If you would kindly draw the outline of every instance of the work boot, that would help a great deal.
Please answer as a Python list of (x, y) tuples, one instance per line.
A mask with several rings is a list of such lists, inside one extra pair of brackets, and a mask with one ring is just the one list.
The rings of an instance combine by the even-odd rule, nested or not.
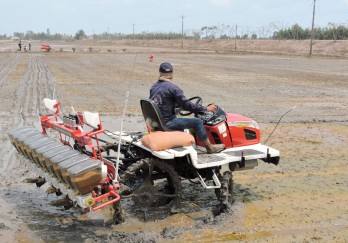
[(209, 140), (210, 139), (208, 139), (204, 141), (205, 147), (207, 151), (208, 154), (218, 153), (224, 150), (225, 149), (225, 145), (223, 144), (211, 144)]

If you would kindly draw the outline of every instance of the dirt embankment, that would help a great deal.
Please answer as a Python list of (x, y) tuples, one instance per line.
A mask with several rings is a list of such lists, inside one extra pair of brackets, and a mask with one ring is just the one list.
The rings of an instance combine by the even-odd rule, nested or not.
[[(210, 242), (214, 241), (271, 242), (344, 242), (348, 239), (347, 178), (346, 162), (348, 158), (346, 146), (348, 142), (348, 81), (347, 60), (342, 58), (330, 58), (293, 56), (221, 54), (214, 51), (202, 53), (179, 52), (177, 48), (169, 48), (163, 53), (163, 48), (139, 48), (135, 54), (116, 45), (111, 47), (115, 52), (85, 52), (83, 46), (79, 52), (66, 52), (0, 53), (0, 117), (1, 130), (0, 173), (2, 179), (0, 183), (0, 241), (5, 242), (82, 241), (89, 242), (191, 242), (195, 241)], [(298, 106), (284, 117), (267, 144), (281, 151), (281, 163), (277, 166), (261, 163), (254, 170), (234, 173), (236, 201), (232, 209), (232, 213), (214, 218), (211, 213), (218, 203), (213, 191), (185, 182), (182, 204), (182, 212), (161, 220), (145, 222), (127, 213), (125, 224), (114, 226), (104, 226), (104, 222), (112, 214), (107, 210), (82, 216), (77, 208), (66, 211), (49, 205), (58, 197), (44, 193), (48, 185), (39, 188), (24, 182), (25, 178), (36, 176), (23, 166), (22, 159), (10, 144), (6, 132), (16, 126), (36, 124), (38, 120), (38, 114), (46, 112), (41, 102), (44, 97), (52, 98), (53, 94), (62, 102), (64, 111), (68, 111), (71, 105), (77, 110), (100, 111), (105, 128), (117, 129), (124, 104), (125, 92), (129, 90), (130, 94), (125, 126), (125, 130), (141, 130), (145, 128), (142, 119), (139, 104), (140, 98), (147, 97), (149, 88), (158, 78), (158, 65), (163, 61), (172, 61), (175, 71), (175, 80), (184, 90), (187, 96), (201, 95), (205, 103), (216, 102), (228, 112), (238, 113), (254, 118), (260, 125), (264, 142), (280, 117), (292, 107)], [(148, 62), (148, 55), (155, 52), (155, 62)], [(134, 60), (137, 64), (132, 72)]]
[[(255, 54), (278, 55), (303, 56), (308, 56), (310, 52), (311, 40), (271, 40), (229, 39), (227, 40), (183, 40), (148, 40), (86, 40), (70, 42), (60, 41), (62, 42), (42, 41), (32, 41), (32, 51), (40, 51), (41, 44), (47, 43), (52, 47), (51, 51), (58, 52), (68, 51), (69, 52), (102, 52), (113, 53), (111, 52), (124, 53), (134, 52), (151, 53), (165, 52), (174, 53), (206, 53), (235, 54)], [(312, 46), (312, 55), (326, 57), (348, 57), (348, 40), (314, 40)], [(18, 49), (17, 42), (11, 41), (0, 41), (0, 52), (13, 52)]]

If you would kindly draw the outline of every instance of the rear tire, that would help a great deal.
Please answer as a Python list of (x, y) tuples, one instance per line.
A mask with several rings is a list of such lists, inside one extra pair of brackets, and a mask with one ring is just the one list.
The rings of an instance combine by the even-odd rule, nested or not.
[(182, 187), (180, 178), (172, 166), (164, 161), (154, 158), (138, 161), (129, 167), (125, 173), (121, 176), (121, 182), (126, 189), (121, 192), (121, 197), (126, 198), (132, 198), (135, 206), (147, 213), (157, 213), (162, 209), (169, 213), (174, 206), (178, 205), (182, 192)]

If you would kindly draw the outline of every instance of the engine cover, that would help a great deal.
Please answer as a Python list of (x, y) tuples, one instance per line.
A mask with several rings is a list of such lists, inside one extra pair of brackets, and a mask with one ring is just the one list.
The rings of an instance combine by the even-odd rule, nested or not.
[(260, 136), (261, 138), (260, 130), (258, 125), (255, 121), (250, 118), (240, 115), (231, 113), (226, 115), (228, 128), (231, 135), (231, 136), (233, 147), (243, 146), (247, 145), (251, 145), (260, 143)]
[[(227, 113), (222, 120), (221, 115), (213, 119), (208, 122), (205, 122), (205, 126), (207, 134), (211, 143), (216, 144), (225, 144), (225, 148), (237, 147), (256, 144), (260, 143), (260, 131), (258, 125), (255, 121), (250, 118), (237, 114), (231, 113)], [(199, 141), (197, 145), (203, 146), (203, 143)]]

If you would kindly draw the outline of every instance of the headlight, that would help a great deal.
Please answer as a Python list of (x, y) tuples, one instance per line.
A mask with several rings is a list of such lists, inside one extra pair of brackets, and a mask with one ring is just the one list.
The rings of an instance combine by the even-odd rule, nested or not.
[(226, 126), (225, 123), (222, 123), (222, 124), (218, 126), (218, 129), (220, 134), (225, 133), (227, 129), (226, 130)]

